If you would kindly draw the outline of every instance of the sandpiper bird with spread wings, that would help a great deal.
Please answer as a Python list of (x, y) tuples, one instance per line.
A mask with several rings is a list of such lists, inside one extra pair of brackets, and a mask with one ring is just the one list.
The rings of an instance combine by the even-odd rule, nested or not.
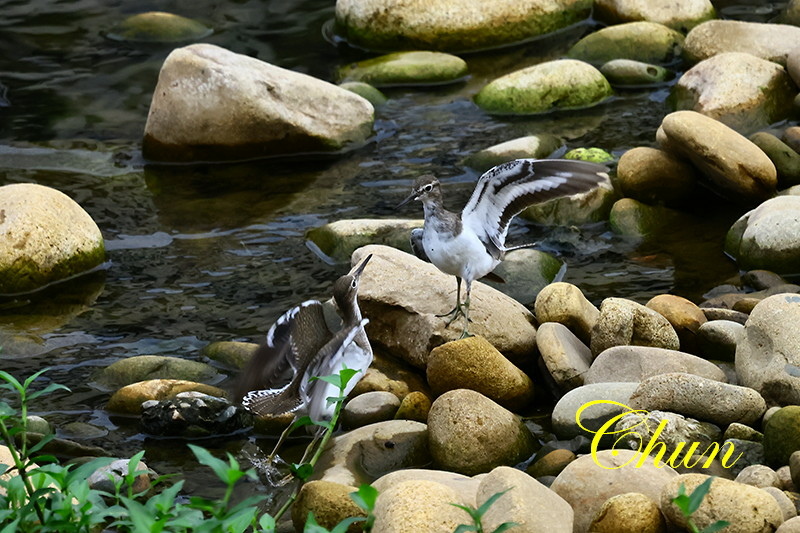
[[(440, 316), (450, 316), (447, 326), (460, 316), (464, 317), (465, 325), (461, 338), (468, 336), (471, 282), (492, 272), (502, 260), (506, 252), (533, 245), (506, 247), (505, 240), (511, 219), (530, 205), (558, 197), (588, 191), (608, 178), (607, 167), (586, 161), (550, 159), (517, 159), (494, 167), (481, 176), (468, 202), (460, 214), (444, 209), (440, 182), (433, 175), (422, 175), (415, 180), (411, 193), (397, 208), (415, 200), (421, 200), (424, 210), (424, 226), (411, 232), (412, 248), (417, 256), (432, 263), (442, 272), (456, 276), (457, 282), (456, 306), (449, 312)], [(461, 303), (461, 280), (466, 284), (466, 299)]]
[[(368, 320), (362, 317), (357, 301), (359, 279), (371, 255), (348, 273), (337, 280), (333, 288), (333, 297), (343, 323), (341, 328), (333, 334), (328, 327), (323, 312), (323, 304), (315, 300), (306, 301), (284, 313), (269, 330), (266, 341), (259, 347), (241, 376), (235, 394), (245, 408), (257, 415), (293, 413), (298, 417), (306, 414), (316, 422), (331, 421), (335, 407), (326, 400), (341, 393), (338, 388), (322, 380), (312, 380), (311, 378), (337, 374), (345, 367), (359, 371), (361, 378), (373, 360), (373, 353), (364, 328)], [(342, 392), (345, 396), (354, 388), (359, 379), (353, 377)], [(274, 455), (286, 436), (284, 431), (270, 457)]]

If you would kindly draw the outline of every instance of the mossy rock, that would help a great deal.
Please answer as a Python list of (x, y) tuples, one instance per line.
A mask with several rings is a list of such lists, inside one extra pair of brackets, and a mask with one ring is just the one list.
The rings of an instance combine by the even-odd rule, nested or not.
[(607, 80), (597, 69), (585, 62), (569, 59), (546, 62), (516, 71), (490, 82), (475, 97), (476, 104), (490, 113), (507, 114), (529, 114), (542, 113), (557, 109), (575, 109), (593, 106), (611, 97), (613, 92)]
[(182, 42), (199, 40), (213, 33), (213, 29), (197, 21), (182, 16), (164, 12), (146, 12), (129, 17), (107, 35), (114, 40), (132, 42)]
[(765, 457), (768, 464), (774, 468), (778, 468), (789, 464), (789, 457), (796, 451), (800, 450), (800, 406), (792, 405), (781, 408), (770, 417), (765, 425), (763, 442)]
[(468, 73), (468, 68), (466, 62), (457, 56), (440, 52), (418, 51), (388, 54), (349, 65), (340, 70), (339, 76), (342, 81), (358, 81), (368, 83), (374, 86), (423, 85), (439, 85), (463, 80)]
[(621, 235), (644, 238), (673, 226), (680, 221), (686, 218), (684, 214), (675, 210), (660, 206), (651, 206), (630, 198), (623, 198), (614, 204), (609, 215), (609, 222), (613, 231)]
[(215, 369), (207, 364), (174, 357), (149, 355), (141, 355), (119, 360), (104, 368), (95, 378), (97, 383), (105, 388), (112, 389), (126, 386), (137, 382), (156, 379), (178, 379), (197, 382), (210, 381), (217, 379), (219, 375)]
[(663, 67), (649, 63), (627, 59), (614, 59), (603, 64), (600, 68), (601, 73), (606, 77), (613, 86), (628, 87), (634, 88), (654, 86), (663, 84), (673, 79), (676, 76), (674, 72)]
[(245, 367), (259, 347), (258, 343), (230, 341), (219, 341), (208, 344), (202, 351), (202, 354), (210, 359), (231, 367), (241, 369)]
[(629, 59), (649, 63), (670, 63), (680, 58), (684, 39), (683, 35), (679, 32), (661, 24), (641, 21), (610, 26), (590, 34), (579, 41), (568, 51), (567, 56), (571, 58), (589, 62), (595, 64), (602, 64), (615, 59)]
[(564, 154), (563, 158), (570, 160), (579, 160), (603, 164), (611, 162), (615, 160), (614, 156), (608, 152), (600, 148), (577, 148), (569, 151)]
[(525, 158), (540, 159), (547, 158), (564, 145), (563, 140), (557, 136), (545, 133), (513, 139), (481, 150), (465, 158), (464, 164), (482, 172), (500, 164), (517, 159)]
[(339, 85), (342, 88), (352, 92), (368, 100), (373, 106), (379, 106), (385, 104), (389, 99), (378, 89), (368, 83), (357, 81), (347, 81), (349, 82), (344, 82)]
[(383, 244), (411, 253), (410, 236), (411, 229), (423, 227), (423, 220), (393, 219), (346, 219), (337, 221), (306, 231), (306, 238), (328, 261), (341, 263), (349, 262), (352, 252), (363, 246), (371, 244)]

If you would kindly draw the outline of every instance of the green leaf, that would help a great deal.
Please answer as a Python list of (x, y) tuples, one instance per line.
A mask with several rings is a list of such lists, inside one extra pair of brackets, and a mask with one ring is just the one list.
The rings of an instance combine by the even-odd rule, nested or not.
[(501, 524), (491, 533), (502, 533), (507, 530), (511, 528), (519, 525), (518, 523), (514, 522), (505, 522)]
[(514, 487), (511, 487), (503, 491), (498, 492), (493, 495), (482, 504), (476, 511), (477, 517), (482, 517), (495, 502), (506, 493)]
[(313, 473), (313, 466), (308, 463), (296, 464), (298, 463), (292, 463), (290, 466), (290, 470), (293, 475), (302, 481), (306, 481)]
[(290, 427), (289, 432), (291, 432), (298, 428), (315, 424), (313, 420), (308, 416), (306, 415), (297, 419), (292, 423)]
[(48, 394), (54, 391), (59, 390), (64, 390), (68, 392), (71, 392), (69, 388), (63, 385), (55, 383), (50, 383), (43, 389), (34, 392), (28, 395), (28, 401), (31, 401), (43, 395)]
[(270, 515), (265, 513), (259, 520), (259, 525), (265, 533), (274, 533), (276, 526), (275, 519)]
[(362, 509), (370, 513), (374, 509), (377, 497), (378, 497), (378, 491), (372, 486), (368, 484), (361, 484), (357, 491), (350, 493), (351, 499)]
[(720, 520), (704, 528), (700, 533), (715, 533), (721, 530), (730, 525), (728, 521)]
[(349, 526), (355, 523), (367, 520), (363, 517), (348, 517), (339, 522), (329, 533), (347, 533)]
[(303, 533), (330, 533), (327, 529), (319, 525), (316, 521), (314, 517), (313, 512), (309, 512), (303, 531)]
[(703, 500), (710, 489), (711, 484), (715, 478), (712, 476), (707, 479), (693, 491), (689, 498), (688, 510), (689, 514), (693, 514), (700, 506)]
[(674, 497), (672, 501), (676, 505), (683, 515), (688, 517), (691, 513), (689, 510), (690, 501), (689, 497), (686, 493), (685, 485), (681, 483), (678, 489), (678, 494)]
[(187, 445), (196, 457), (199, 463), (209, 467), (214, 471), (218, 478), (224, 482), (228, 482), (228, 465), (222, 460), (215, 457), (206, 449), (196, 445), (189, 444)]
[(469, 525), (461, 524), (455, 529), (454, 533), (478, 532), (477, 526), (473, 525)]
[(451, 503), (449, 504), (460, 509), (466, 512), (472, 518), (474, 522), (478, 522), (480, 519), (480, 515), (478, 515), (476, 510), (471, 507), (458, 504)]

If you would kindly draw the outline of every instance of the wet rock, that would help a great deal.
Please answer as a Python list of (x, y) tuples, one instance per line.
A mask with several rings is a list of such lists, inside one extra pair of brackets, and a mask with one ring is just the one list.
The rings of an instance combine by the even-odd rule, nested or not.
[[(78, 421), (65, 424), (58, 428), (58, 435), (61, 437), (76, 440), (85, 440), (96, 439), (104, 437), (109, 433), (108, 429), (99, 426)], [(41, 432), (36, 430), (29, 423), (28, 431), (35, 432)]]
[(352, 148), (364, 143), (372, 131), (374, 109), (369, 102), (353, 93), (307, 75), (283, 69), (244, 55), (240, 55), (210, 44), (197, 44), (174, 50), (163, 64), (148, 115), (142, 149), (146, 158), (165, 161), (180, 161), (240, 159), (282, 154), (318, 152), (336, 152)]
[[(357, 491), (356, 487), (341, 484), (328, 481), (316, 480), (304, 484), (291, 508), (292, 521), (297, 531), (302, 531), (306, 523), (309, 513), (313, 513), (316, 522), (324, 528), (331, 529), (344, 519), (351, 517), (366, 517), (366, 512), (359, 507), (350, 496), (350, 493)], [(362, 525), (358, 523), (350, 526), (347, 531), (351, 533), (362, 531)]]
[(217, 341), (209, 344), (203, 348), (202, 353), (203, 356), (233, 368), (241, 369), (245, 367), (259, 346), (259, 343), (231, 341)]
[(540, 291), (547, 285), (564, 274), (565, 264), (553, 255), (539, 250), (531, 249), (517, 249), (506, 254), (503, 260), (493, 272), (502, 279), (503, 283), (485, 278), (483, 282), (521, 303), (525, 305), (532, 304)]
[(598, 19), (613, 24), (638, 21), (648, 21), (662, 24), (678, 31), (685, 33), (697, 25), (716, 16), (715, 10), (710, 0), (684, 0), (670, 4), (653, 4), (643, 0), (597, 0), (594, 5), (593, 15)]
[(800, 403), (800, 334), (796, 326), (800, 317), (800, 294), (777, 294), (765, 299), (754, 308), (745, 326), (736, 350), (736, 369), (742, 384), (758, 391), (767, 399), (780, 405)]
[(192, 438), (230, 434), (251, 426), (253, 422), (251, 413), (240, 406), (231, 404), (228, 400), (194, 391), (178, 393), (174, 398), (158, 401), (154, 400), (143, 402), (140, 423), (144, 432), (152, 435), (185, 437)]
[(700, 305), (708, 321), (724, 320), (737, 323), (744, 325), (749, 317), (748, 314), (726, 308), (718, 307), (707, 307), (704, 305)]
[(599, 317), (593, 328), (590, 347), (595, 356), (599, 354), (610, 347), (623, 345), (650, 346), (675, 350), (679, 349), (679, 338), (667, 319), (660, 314), (638, 303), (620, 298), (606, 298), (601, 304)]
[[(360, 278), (359, 301), (363, 314), (371, 321), (365, 328), (372, 344), (385, 349), (391, 354), (423, 369), (426, 365), (429, 353), (434, 347), (459, 337), (462, 331), (461, 321), (445, 328), (447, 318), (434, 316), (448, 311), (454, 305), (456, 297), (455, 278), (441, 272), (431, 264), (422, 261), (411, 255), (386, 246), (372, 245), (357, 249), (351, 260), (357, 262), (369, 254), (373, 254), (369, 267)], [(527, 360), (535, 348), (535, 329), (532, 315), (522, 305), (499, 292), (479, 282), (475, 282), (472, 287), (470, 317), (472, 321), (469, 332), (484, 337), (512, 362)]]
[[(68, 439), (56, 437), (46, 442), (37, 452), (40, 455), (52, 455), (59, 459), (69, 459), (81, 457), (109, 457), (110, 453), (101, 447), (91, 445)], [(28, 448), (38, 445), (46, 435), (29, 432), (24, 435)], [(17, 448), (21, 447), (23, 435), (18, 433), (15, 437)]]
[(367, 100), (375, 107), (385, 104), (389, 99), (379, 90), (370, 84), (358, 81), (342, 82), (338, 85), (344, 89), (350, 91)]
[(784, 68), (772, 62), (747, 53), (727, 52), (703, 60), (683, 74), (673, 89), (675, 109), (693, 110), (715, 119), (737, 131), (748, 134), (787, 117), (791, 111), (792, 103), (797, 91)]
[(442, 468), (469, 475), (486, 472), (499, 465), (513, 465), (530, 456), (534, 450), (534, 439), (519, 417), (477, 392), (460, 388), (446, 393), (433, 402), (428, 419), (431, 455)]
[(705, 323), (699, 328), (697, 338), (699, 353), (709, 359), (715, 359), (727, 361), (734, 361), (737, 344), (738, 340), (742, 334), (744, 328), (743, 324), (727, 320), (714, 320)]
[(606, 350), (599, 354), (584, 378), (586, 384), (610, 382), (641, 382), (650, 377), (660, 374), (675, 372), (683, 372), (700, 376), (717, 381), (726, 382), (726, 378), (724, 372), (714, 364), (699, 357), (684, 352), (654, 347), (632, 346), (616, 346)]
[(733, 438), (741, 440), (747, 440), (755, 442), (761, 442), (763, 439), (763, 434), (752, 428), (743, 424), (737, 423), (732, 423), (726, 429), (724, 435), (725, 440)]
[(0, 187), (0, 278), (0, 295), (33, 291), (51, 283), (77, 275), (97, 266), (105, 260), (104, 241), (99, 229), (90, 216), (70, 197), (52, 188), (31, 183), (15, 183)]
[(574, 510), (565, 500), (529, 475), (519, 470), (506, 466), (501, 466), (494, 469), (482, 478), (478, 490), (476, 503), (480, 506), (497, 493), (506, 492), (495, 501), (483, 516), (481, 522), (485, 531), (493, 531), (505, 522), (515, 522), (519, 531), (539, 532), (572, 533)]
[(761, 488), (772, 487), (780, 487), (780, 481), (776, 472), (767, 466), (763, 465), (751, 465), (744, 468), (737, 476), (734, 481), (752, 486)]
[(606, 78), (612, 86), (626, 87), (631, 88), (647, 87), (662, 84), (674, 78), (674, 72), (663, 67), (644, 62), (627, 59), (614, 59), (605, 63), (600, 67), (600, 71)]
[(651, 298), (646, 305), (666, 318), (674, 328), (679, 338), (681, 350), (692, 353), (696, 353), (696, 336), (699, 329), (707, 320), (702, 310), (690, 300), (678, 296), (667, 294), (662, 294)]
[(584, 193), (575, 195), (556, 198), (529, 207), (520, 213), (520, 217), (539, 224), (563, 226), (581, 225), (594, 222), (598, 222), (607, 220), (612, 204), (618, 198), (610, 181), (603, 181), (596, 187)]
[(684, 55), (690, 62), (697, 62), (725, 52), (739, 52), (748, 53), (785, 66), (787, 56), (800, 40), (800, 28), (788, 25), (738, 21), (734, 20), (710, 20), (697, 26), (688, 33), (684, 45)]
[(642, 238), (647, 238), (679, 225), (690, 219), (687, 214), (662, 206), (651, 206), (630, 198), (624, 198), (614, 203), (609, 214), (609, 223), (613, 231), (620, 235)]
[(603, 402), (583, 409), (580, 415), (580, 424), (588, 430), (595, 432), (611, 419), (626, 411), (625, 406), (629, 405), (631, 395), (638, 388), (638, 383), (626, 382), (602, 383), (586, 385), (574, 389), (563, 396), (554, 407), (552, 414), (552, 430), (560, 439), (567, 440), (581, 435), (591, 440), (594, 435), (589, 433), (579, 426), (576, 420), (576, 416), (583, 406), (589, 402)]
[(751, 287), (756, 290), (762, 290), (767, 289), (781, 285), (785, 285), (787, 282), (783, 277), (773, 272), (767, 270), (755, 269), (756, 270), (751, 270), (741, 275), (741, 279), (742, 283)]
[(419, 467), (430, 463), (431, 457), (428, 448), (428, 429), (425, 424), (407, 420), (392, 420), (361, 427), (333, 438), (322, 455), (315, 469), (312, 479), (320, 479), (357, 487), (364, 483), (369, 483), (389, 472), (403, 468)]
[(757, 132), (749, 137), (749, 140), (765, 152), (775, 166), (777, 171), (778, 183), (778, 188), (785, 188), (800, 184), (800, 154), (794, 150), (776, 136), (766, 132)]
[(49, 434), (54, 432), (52, 427), (48, 421), (42, 417), (35, 415), (28, 415), (27, 418), (27, 431), (35, 433), (45, 434)]
[(374, 391), (359, 395), (346, 403), (342, 411), (342, 425), (346, 428), (352, 428), (359, 427), (378, 422), (393, 419), (400, 405), (400, 400), (393, 394), (389, 392)]
[(460, 500), (474, 507), (476, 503), (476, 498), (481, 476), (471, 477), (448, 471), (424, 469), (406, 469), (388, 473), (375, 481), (371, 484), (379, 493), (383, 493), (391, 487), (403, 482), (411, 480), (422, 480), (437, 483), (449, 487), (457, 493)]
[(509, 409), (518, 411), (529, 405), (533, 399), (534, 391), (533, 383), (527, 375), (510, 362), (485, 339), (479, 336), (475, 336), (450, 342), (433, 349), (429, 355), (427, 369), (427, 379), (434, 394), (439, 395), (455, 389), (468, 389), (476, 391), (490, 399)]
[(165, 12), (145, 12), (128, 17), (109, 33), (108, 37), (114, 40), (130, 42), (167, 43), (173, 42), (194, 41), (204, 38), (211, 34), (213, 30), (198, 21), (174, 14)]
[(306, 238), (311, 243), (325, 256), (336, 262), (348, 262), (355, 249), (371, 244), (380, 244), (396, 248), (411, 254), (410, 236), (411, 230), (423, 226), (423, 220), (394, 219), (346, 219), (335, 221), (307, 231)]
[(141, 355), (119, 360), (102, 369), (95, 378), (95, 382), (102, 387), (109, 390), (114, 389), (142, 381), (158, 379), (173, 379), (198, 382), (218, 381), (221, 377), (215, 369), (207, 364), (175, 357), (148, 355)]
[[(731, 531), (748, 532), (765, 532), (774, 531), (783, 521), (781, 510), (774, 498), (761, 489), (721, 478), (716, 478), (711, 484), (708, 492), (697, 511), (691, 515), (691, 519), (700, 530), (720, 520), (724, 520), (732, 524)], [(686, 518), (672, 500), (677, 496), (680, 485), (685, 485), (686, 494), (690, 494), (709, 477), (702, 474), (684, 474), (673, 478), (663, 487), (660, 499), (661, 509), (670, 523), (678, 527), (684, 528), (688, 527)]]
[(750, 425), (756, 422), (763, 414), (766, 409), (765, 401), (758, 393), (750, 388), (732, 385), (685, 373), (667, 373), (657, 375), (642, 381), (631, 397), (629, 406), (636, 409), (671, 411), (702, 420), (709, 421), (721, 426), (725, 426), (733, 422), (738, 422)]
[(618, 159), (613, 155), (602, 148), (594, 147), (582, 147), (569, 150), (564, 154), (563, 159), (572, 160), (576, 160), (592, 162), (600, 164), (608, 164)]
[(764, 426), (764, 437), (763, 442), (766, 462), (776, 468), (790, 463), (790, 458), (794, 452), (800, 450), (800, 405), (791, 405), (782, 408), (773, 414), (766, 422)]
[(456, 82), (463, 80), (468, 73), (468, 68), (466, 62), (457, 56), (440, 52), (420, 51), (398, 52), (369, 59), (340, 68), (339, 76), (342, 81), (358, 81), (368, 83), (377, 87), (404, 85), (436, 85)]
[(764, 202), (738, 219), (729, 230), (725, 242), (725, 251), (734, 257), (742, 268), (764, 268), (780, 273), (796, 273), (800, 267), (800, 244), (795, 237), (800, 226), (797, 215), (800, 211), (800, 196), (779, 196)]
[(585, 375), (592, 363), (592, 355), (590, 349), (584, 344), (565, 326), (557, 322), (547, 322), (540, 325), (536, 336), (537, 346), (549, 373), (562, 390), (569, 391), (584, 384)]
[(657, 140), (663, 149), (687, 158), (699, 169), (703, 177), (714, 190), (725, 197), (747, 203), (759, 201), (774, 195), (777, 182), (777, 174), (774, 165), (758, 147), (737, 132), (718, 121), (694, 111), (677, 111), (666, 116), (657, 132)]
[(595, 105), (610, 97), (612, 93), (609, 83), (597, 69), (585, 62), (571, 59), (563, 59), (538, 64), (508, 74), (489, 83), (476, 95), (475, 100), (478, 106), (491, 113), (500, 113), (525, 114), (540, 113), (557, 109), (583, 108)]
[(547, 476), (557, 476), (566, 466), (578, 457), (571, 450), (560, 448), (551, 451), (538, 458), (526, 469), (526, 473), (535, 478)]
[(662, 24), (644, 21), (613, 25), (589, 34), (580, 40), (569, 50), (566, 56), (595, 64), (602, 64), (615, 59), (627, 59), (650, 63), (670, 63), (680, 56), (684, 38), (681, 33)]
[(535, 304), (535, 313), (539, 323), (552, 322), (559, 322), (571, 330), (579, 339), (588, 344), (591, 338), (592, 330), (598, 319), (600, 312), (583, 294), (581, 290), (574, 285), (563, 282), (558, 282), (549, 285), (542, 290), (537, 297)]
[(402, 361), (386, 355), (379, 350), (375, 350), (373, 361), (364, 376), (356, 385), (353, 390), (352, 395), (358, 395), (373, 391), (379, 391), (390, 392), (402, 400), (414, 392), (418, 392), (430, 397), (430, 390), (423, 376), (418, 371)]
[(414, 49), (457, 51), (477, 50), (511, 44), (566, 27), (586, 18), (590, 14), (591, 2), (584, 0), (559, 0), (545, 4), (535, 0), (525, 0), (511, 4), (503, 3), (486, 3), (477, 11), (469, 0), (432, 0), (398, 3), (381, 0), (338, 0), (336, 4), (336, 31), (350, 43), (363, 48), (379, 50)]
[(499, 164), (516, 159), (524, 158), (541, 159), (547, 158), (564, 145), (563, 140), (556, 136), (547, 133), (527, 136), (510, 140), (484, 149), (472, 154), (465, 159), (464, 164), (481, 172), (485, 171)]
[(172, 398), (181, 392), (196, 391), (218, 397), (226, 397), (225, 391), (212, 386), (184, 380), (164, 379), (156, 379), (136, 383), (123, 387), (114, 393), (109, 400), (106, 408), (110, 411), (134, 415), (140, 415), (142, 403), (149, 400), (162, 400)]
[(589, 531), (596, 533), (666, 533), (666, 523), (658, 505), (653, 499), (643, 494), (634, 492), (615, 495), (606, 500), (597, 512), (589, 527)]
[(414, 391), (405, 396), (395, 414), (394, 419), (402, 419), (413, 420), (426, 423), (432, 403), (431, 399), (425, 394), (421, 392)]
[(372, 531), (376, 533), (452, 533), (461, 523), (470, 523), (470, 518), (465, 511), (451, 504), (465, 505), (457, 492), (445, 485), (432, 481), (411, 479), (397, 483), (379, 494), (375, 506), (374, 513), (375, 519)]
[[(130, 459), (118, 459), (107, 465), (99, 468), (92, 473), (86, 480), (90, 488), (94, 490), (104, 491), (115, 495), (117, 485), (121, 483), (124, 477), (129, 475), (130, 467)], [(140, 493), (148, 491), (151, 487), (151, 474), (155, 477), (155, 473), (143, 462), (139, 461), (135, 467), (133, 483), (131, 487), (134, 493)]]
[(587, 533), (592, 521), (607, 500), (616, 495), (634, 492), (640, 493), (655, 501), (660, 501), (662, 489), (672, 480), (678, 477), (676, 472), (667, 465), (657, 469), (651, 461), (644, 462), (640, 468), (635, 466), (640, 454), (627, 450), (600, 450), (595, 456), (585, 455), (570, 463), (551, 485), (551, 489), (567, 501), (576, 511), (573, 531), (577, 533)]

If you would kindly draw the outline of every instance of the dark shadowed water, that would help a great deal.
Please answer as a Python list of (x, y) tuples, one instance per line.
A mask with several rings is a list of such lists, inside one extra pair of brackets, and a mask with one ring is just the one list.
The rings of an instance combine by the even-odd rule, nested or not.
[[(100, 226), (107, 243), (108, 261), (99, 271), (27, 297), (0, 300), (0, 368), (22, 377), (49, 365), (49, 379), (68, 385), (73, 393), (59, 393), (33, 407), (57, 425), (85, 421), (108, 430), (108, 435), (90, 441), (125, 457), (144, 447), (150, 464), (162, 472), (190, 472), (190, 488), (200, 484), (179, 443), (144, 439), (134, 421), (112, 416), (103, 409), (109, 394), (90, 385), (94, 372), (118, 359), (141, 354), (161, 354), (196, 359), (205, 343), (223, 340), (259, 340), (282, 311), (301, 300), (329, 296), (332, 281), (347, 269), (322, 262), (304, 245), (305, 230), (340, 218), (395, 217), (392, 207), (404, 197), (414, 176), (430, 171), (444, 179), (451, 208), (461, 207), (468, 197), (478, 174), (460, 165), (461, 158), (484, 147), (527, 134), (550, 133), (565, 137), (568, 147), (598, 146), (617, 155), (634, 146), (655, 144), (655, 130), (667, 111), (668, 88), (622, 92), (610, 103), (588, 110), (524, 118), (492, 117), (475, 107), (470, 98), (490, 79), (525, 66), (562, 56), (571, 44), (593, 28), (590, 23), (521, 47), (465, 56), (473, 76), (465, 83), (431, 89), (388, 89), (389, 103), (377, 110), (374, 141), (350, 155), (317, 161), (277, 160), (210, 166), (152, 166), (142, 160), (140, 145), (148, 108), (161, 63), (175, 45), (125, 44), (104, 36), (127, 15), (157, 9), (193, 17), (215, 28), (203, 41), (331, 81), (338, 66), (370, 56), (364, 52), (330, 44), (323, 36), (323, 26), (333, 17), (333, 0), (276, 0), (131, 2), (88, 0), (0, 0), (0, 83), (6, 86), (10, 107), (0, 107), (0, 184), (34, 182), (61, 190), (81, 204)], [(721, 251), (724, 233), (742, 208), (706, 212), (700, 222), (644, 245), (614, 235), (604, 223), (575, 230), (552, 230), (515, 222), (511, 242), (538, 240), (569, 263), (565, 280), (578, 284), (595, 304), (612, 295), (643, 301), (667, 291), (694, 299), (737, 273)], [(718, 3), (724, 17), (768, 21), (783, 3)], [(236, 452), (242, 442), (207, 443)], [(404, 210), (400, 216), (421, 217), (419, 205)]]

